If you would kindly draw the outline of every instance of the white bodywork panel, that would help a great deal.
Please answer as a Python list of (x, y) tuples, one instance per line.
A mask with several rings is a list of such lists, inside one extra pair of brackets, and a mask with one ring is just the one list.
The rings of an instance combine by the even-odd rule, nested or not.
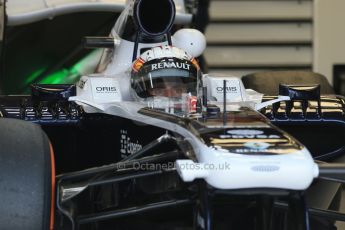
[(315, 163), (308, 150), (305, 148), (292, 154), (268, 156), (251, 156), (233, 153), (213, 148), (207, 146), (188, 130), (182, 127), (177, 124), (141, 114), (138, 111), (144, 107), (144, 105), (136, 102), (96, 103), (77, 96), (69, 99), (84, 105), (85, 110), (90, 113), (104, 113), (129, 119), (169, 130), (179, 134), (189, 141), (192, 146), (197, 158), (198, 162), (194, 162), (190, 160), (178, 160), (176, 164), (178, 172), (184, 182), (189, 182), (198, 179), (204, 179), (210, 186), (220, 189), (268, 188), (273, 188), (299, 190), (304, 190), (308, 188), (314, 179), (318, 177), (319, 172), (318, 167)]
[[(126, 4), (126, 0), (24, 0), (7, 0), (6, 11), (8, 18), (7, 24), (11, 26), (26, 24), (38, 21), (44, 19), (51, 19), (56, 16), (66, 14), (78, 12), (86, 12), (88, 11), (93, 12), (97, 11), (104, 12), (120, 12), (124, 9)], [(192, 16), (191, 14), (187, 14), (185, 10), (184, 0), (174, 0), (176, 7), (176, 17), (175, 22), (179, 24), (187, 24), (191, 22)]]
[(208, 90), (208, 100), (213, 101), (223, 102), (224, 96), (223, 85), (224, 87), (224, 79), (226, 82), (226, 97), (227, 101), (232, 102), (239, 102), (246, 101), (247, 99), (245, 88), (240, 78), (235, 77), (231, 76), (212, 75), (206, 74), (208, 75), (204, 75), (204, 79), (203, 80), (204, 86), (206, 86)]
[[(114, 78), (109, 78), (99, 75), (83, 77), (77, 86), (78, 96), (69, 99), (82, 105), (87, 113), (104, 113), (159, 127), (179, 134), (185, 138), (192, 146), (197, 159), (197, 163), (190, 160), (177, 160), (176, 165), (179, 174), (184, 181), (188, 182), (198, 179), (203, 179), (210, 185), (219, 189), (267, 188), (274, 188), (298, 190), (304, 190), (308, 188), (312, 182), (318, 175), (318, 167), (315, 163), (309, 152), (306, 148), (301, 149), (289, 154), (266, 156), (249, 155), (234, 153), (208, 146), (201, 140), (187, 129), (177, 123), (171, 122), (139, 113), (146, 106), (142, 103), (131, 101), (120, 101), (121, 98), (118, 79)], [(103, 92), (98, 95), (97, 90), (98, 86)], [(262, 128), (267, 128), (267, 124), (263, 124)], [(218, 128), (225, 128), (227, 127), (221, 126)]]
[(97, 103), (122, 102), (122, 96), (120, 90), (120, 84), (117, 79), (113, 78), (104, 77), (93, 76), (95, 77), (89, 76), (83, 76), (80, 80), (78, 84), (77, 91), (77, 95), (82, 98), (86, 100), (93, 101)]

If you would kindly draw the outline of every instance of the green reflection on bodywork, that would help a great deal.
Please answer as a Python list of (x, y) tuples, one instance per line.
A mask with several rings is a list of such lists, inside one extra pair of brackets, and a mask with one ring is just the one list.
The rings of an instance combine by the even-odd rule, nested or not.
[(90, 63), (90, 59), (94, 59), (98, 60), (102, 54), (102, 50), (95, 50), (90, 53), (72, 66), (68, 68), (65, 67), (53, 72), (48, 75), (44, 75), (44, 72), (50, 68), (48, 67), (43, 67), (36, 70), (32, 73), (26, 78), (25, 85), (27, 86), (33, 83), (48, 84), (73, 84), (78, 81), (82, 73), (84, 73)]
[(25, 84), (28, 85), (26, 84), (30, 84), (36, 80), (36, 78), (38, 78), (47, 68), (48, 67), (45, 67), (41, 68), (35, 71), (30, 75), (26, 78)]
[[(56, 71), (46, 76), (41, 80), (37, 83), (44, 84), (70, 84), (75, 83), (78, 79), (80, 75), (80, 71), (82, 67), (82, 65), (78, 63), (77, 64), (68, 69), (64, 68)], [(31, 84), (47, 69), (45, 68), (41, 68), (32, 73), (26, 80), (26, 84)]]
[(47, 69), (45, 68), (41, 68), (35, 71), (30, 75), (26, 78), (25, 85), (29, 85), (33, 83), (48, 84), (71, 84), (75, 83), (80, 75), (78, 70), (79, 66), (78, 64), (78, 68), (74, 66), (69, 69), (64, 68), (56, 71), (46, 76), (38, 82), (35, 80)]
[(64, 82), (65, 80), (65, 78), (69, 76), (69, 71), (66, 69), (61, 69), (43, 78), (39, 83), (44, 84), (60, 84)]

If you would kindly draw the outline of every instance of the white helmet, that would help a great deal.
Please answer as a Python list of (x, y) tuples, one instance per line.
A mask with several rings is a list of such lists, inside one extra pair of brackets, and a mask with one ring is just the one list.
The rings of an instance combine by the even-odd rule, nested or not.
[(146, 51), (133, 63), (131, 75), (131, 85), (134, 98), (138, 100), (141, 100), (153, 97), (159, 97), (180, 98), (183, 94), (187, 94), (196, 96), (198, 88), (201, 84), (201, 73), (200, 68), (197, 62), (193, 57), (183, 50), (176, 47), (168, 46), (159, 46)]

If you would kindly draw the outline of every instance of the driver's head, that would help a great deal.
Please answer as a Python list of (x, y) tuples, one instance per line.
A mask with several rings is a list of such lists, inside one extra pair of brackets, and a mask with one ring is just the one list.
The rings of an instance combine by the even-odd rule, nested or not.
[(144, 99), (152, 97), (159, 97), (179, 98), (184, 94), (189, 94), (196, 95), (198, 81), (200, 80), (200, 69), (195, 59), (184, 51), (178, 48), (169, 46), (162, 46), (153, 48), (145, 52), (133, 63), (131, 75), (131, 86), (136, 99)]

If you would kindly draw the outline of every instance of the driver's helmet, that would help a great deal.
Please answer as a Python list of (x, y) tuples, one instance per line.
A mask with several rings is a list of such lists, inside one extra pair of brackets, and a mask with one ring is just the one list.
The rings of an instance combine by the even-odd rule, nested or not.
[(135, 100), (142, 101), (146, 101), (156, 97), (164, 97), (178, 100), (186, 95), (193, 96), (197, 96), (198, 89), (201, 79), (201, 75), (200, 68), (196, 60), (190, 55), (183, 50), (176, 47), (168, 46), (159, 46), (145, 51), (133, 64), (131, 74), (131, 81), (132, 93)]

